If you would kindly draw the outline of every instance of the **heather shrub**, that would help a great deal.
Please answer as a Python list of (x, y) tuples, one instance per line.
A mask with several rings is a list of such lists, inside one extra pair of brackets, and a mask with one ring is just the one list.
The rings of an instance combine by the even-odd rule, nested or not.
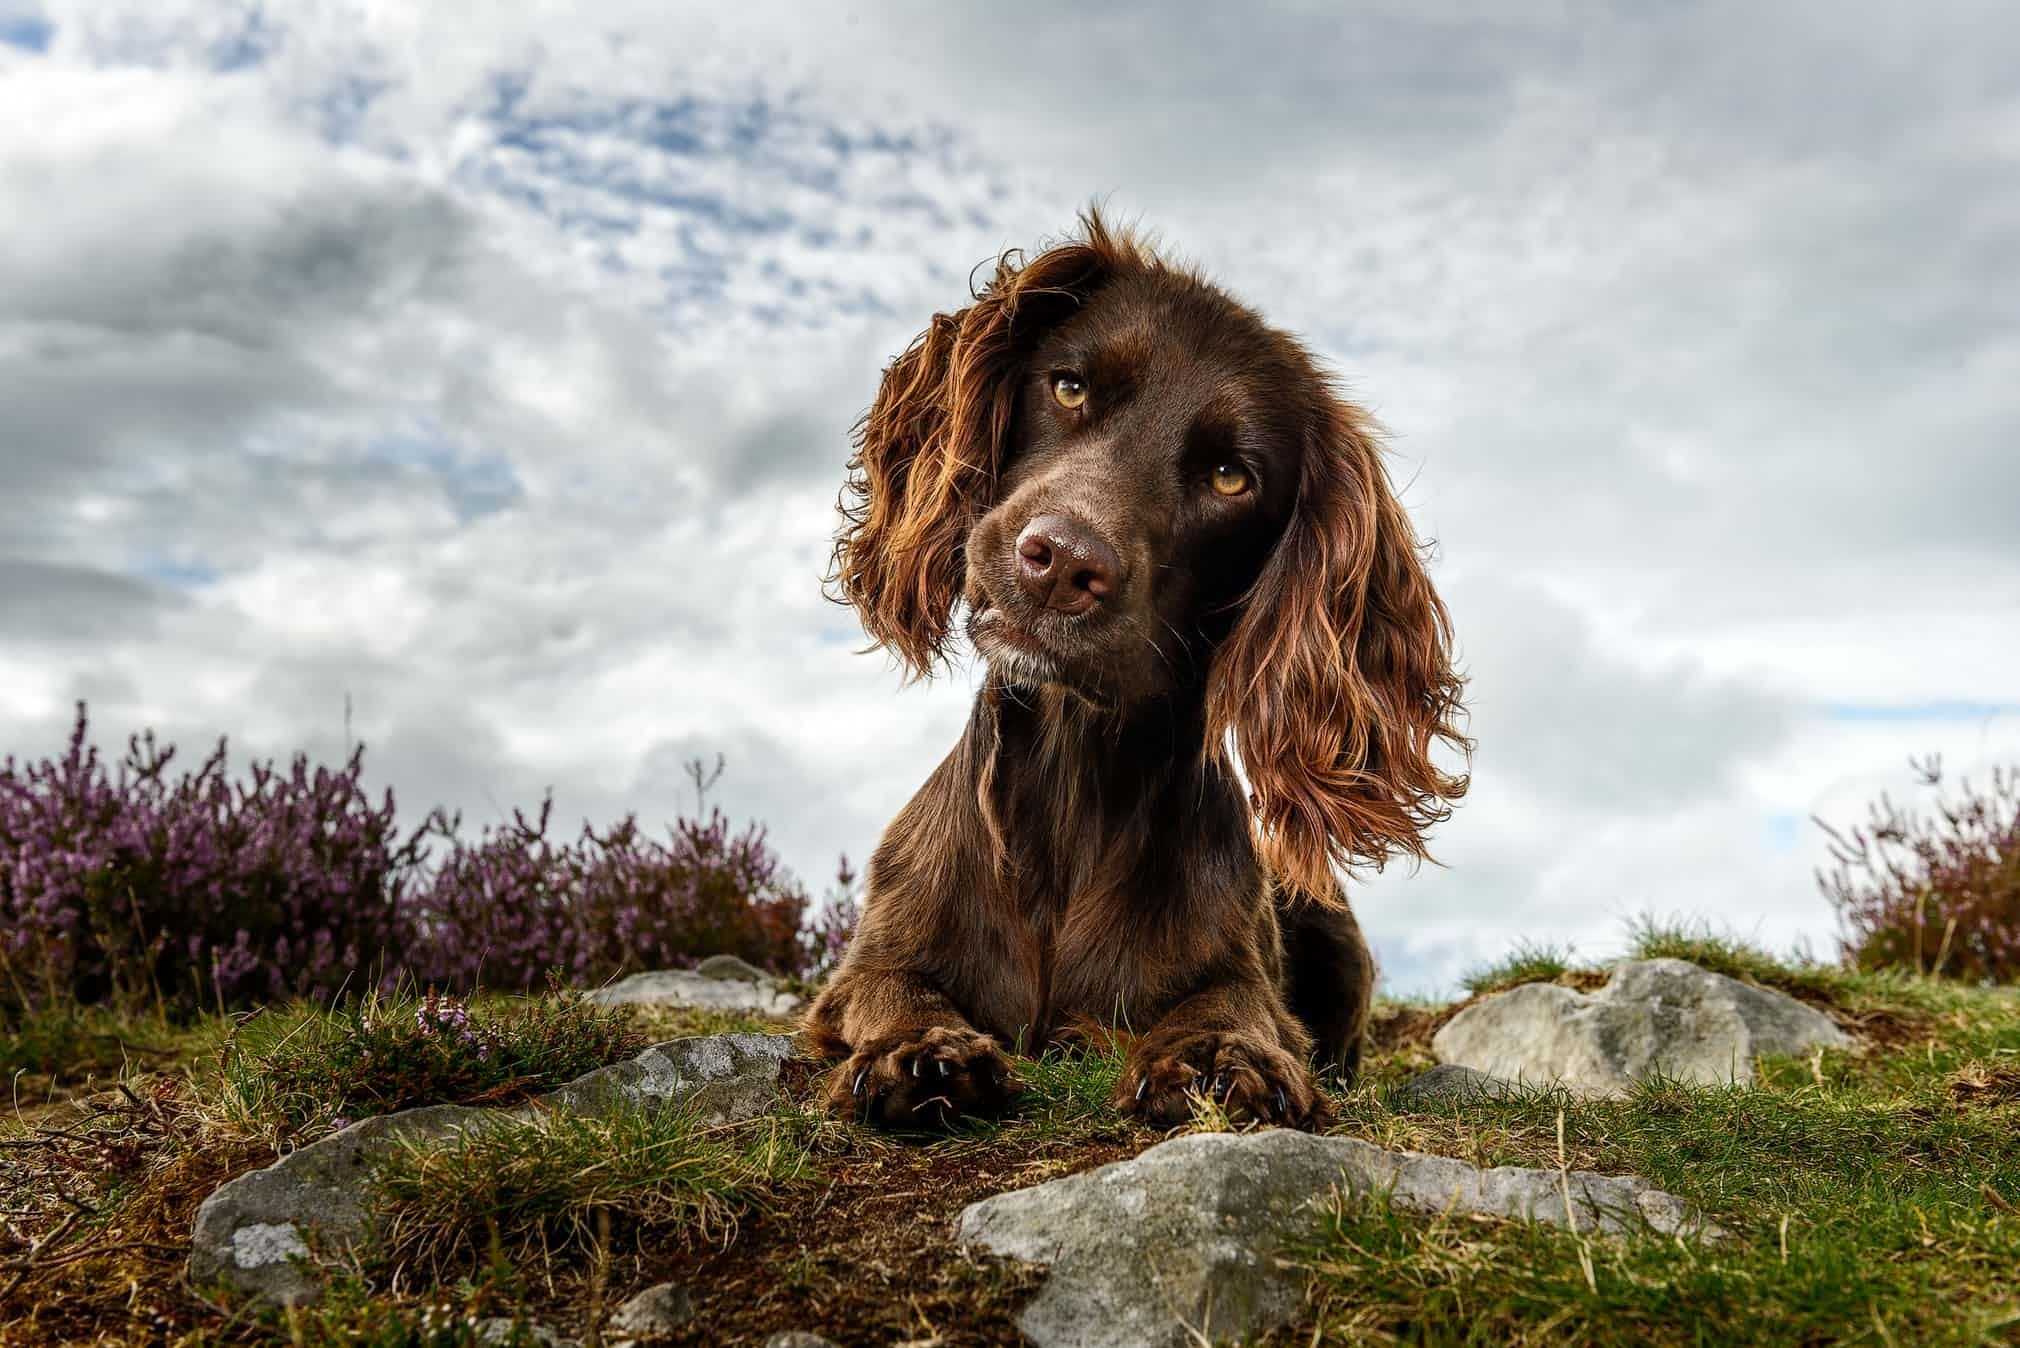
[(81, 704), (65, 756), (21, 767), (10, 755), (0, 770), (0, 1007), (114, 1001), (201, 1006), (333, 991), (400, 942), (400, 881), (419, 861), (422, 829), (402, 837), (391, 792), (375, 803), (360, 786), (362, 749), (335, 771), (297, 756), (287, 769), (256, 761), (240, 782), (228, 777), (225, 740), (195, 771), (169, 775), (177, 752), (148, 734), (133, 736), (116, 769), (86, 744), (87, 718)]
[(694, 765), (697, 817), (677, 819), (662, 836), (649, 836), (633, 817), (565, 839), (551, 834), (551, 800), (469, 840), (441, 810), (402, 832), (390, 791), (375, 801), (362, 789), (362, 746), (334, 771), (298, 756), (285, 768), (254, 761), (240, 780), (229, 774), (225, 741), (193, 771), (172, 772), (176, 751), (138, 734), (115, 765), (86, 743), (87, 717), (81, 704), (65, 755), (31, 764), (0, 763), (0, 1030), (52, 1007), (103, 1003), (184, 1011), (412, 985), (525, 991), (553, 972), (580, 986), (646, 968), (685, 966), (723, 952), (787, 975), (821, 971), (833, 962), (855, 921), (850, 875), (809, 929), (807, 895), (781, 867), (761, 825), (736, 829), (704, 800), (713, 778)]
[(242, 1125), (270, 1135), (278, 1143), (311, 1138), (329, 1128), (424, 1103), (506, 1104), (551, 1090), (591, 1070), (637, 1054), (646, 1044), (627, 1009), (595, 1007), (580, 994), (551, 986), (545, 998), (471, 1001), (443, 994), (368, 993), (344, 998), (331, 1009), (255, 1017), (235, 1033), (225, 1052), (223, 1076), (227, 1105)]
[(1867, 822), (1842, 833), (1817, 819), (1830, 838), (1832, 867), (1817, 878), (1847, 931), (1841, 943), (1846, 962), (1861, 969), (1905, 969), (1984, 982), (2020, 982), (2020, 769), (1995, 769), (1985, 790), (1961, 779), (1955, 792), (1943, 795), (1940, 757), (1909, 761), (1924, 783), (1940, 792), (1932, 809), (1922, 812), (1903, 807), (1884, 795), (1870, 808)]
[(824, 897), (820, 907), (805, 929), (802, 973), (811, 981), (824, 977), (837, 966), (860, 920), (861, 912), (857, 875), (845, 854), (839, 858), (835, 884)]
[(718, 809), (704, 820), (678, 819), (664, 841), (645, 834), (630, 815), (603, 832), (586, 825), (572, 842), (550, 838), (551, 800), (533, 819), (516, 810), (512, 819), (469, 844), (446, 832), (450, 848), (429, 882), (410, 890), (407, 911), (417, 938), (407, 966), (422, 980), (460, 987), (527, 988), (556, 968), (568, 981), (584, 985), (642, 969), (692, 966), (701, 956), (725, 952), (781, 973), (798, 972), (806, 959), (800, 925), (808, 903), (802, 890), (784, 874), (759, 825), (735, 833)]

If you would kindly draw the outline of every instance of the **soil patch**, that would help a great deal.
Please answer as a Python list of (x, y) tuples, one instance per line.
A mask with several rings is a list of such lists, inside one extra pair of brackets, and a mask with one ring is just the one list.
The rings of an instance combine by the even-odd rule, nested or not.
[(1160, 1140), (1147, 1132), (1132, 1142), (1037, 1141), (1020, 1146), (1003, 1140), (913, 1147), (898, 1143), (829, 1163), (827, 1183), (812, 1204), (747, 1220), (735, 1242), (727, 1250), (691, 1253), (650, 1269), (653, 1278), (676, 1281), (690, 1291), (697, 1314), (679, 1344), (763, 1343), (771, 1333), (790, 1328), (811, 1330), (844, 1345), (926, 1341), (947, 1345), (1020, 1343), (1014, 1317), (1039, 1280), (1031, 1271), (963, 1256), (953, 1243), (953, 1222), (968, 1203), (1125, 1158)]
[(0, 1156), (0, 1189), (6, 1196), (0, 1230), (0, 1345), (150, 1341), (170, 1339), (213, 1317), (208, 1307), (188, 1295), (182, 1281), (195, 1209), (220, 1183), (272, 1161), (274, 1154), (256, 1143), (221, 1140), (210, 1134), (178, 1078), (128, 1085), (77, 1105), (71, 1118), (40, 1123), (26, 1136), (10, 1138)]
[(1947, 1087), (1952, 1100), (1963, 1106), (1988, 1107), (2020, 1101), (2020, 1066), (1989, 1066), (1975, 1064), (1954, 1074), (1950, 1079)]
[[(696, 1315), (675, 1344), (760, 1344), (781, 1329), (809, 1330), (843, 1345), (919, 1342), (947, 1345), (1022, 1343), (1014, 1318), (1040, 1280), (1032, 1270), (962, 1255), (952, 1238), (955, 1218), (971, 1202), (1136, 1155), (1163, 1137), (1119, 1122), (1095, 1136), (1020, 1137), (1014, 1127), (993, 1138), (947, 1139), (854, 1134), (843, 1148), (819, 1157), (823, 1178), (800, 1200), (745, 1217), (735, 1240), (725, 1248), (672, 1251), (662, 1260), (640, 1259), (645, 1282), (674, 1281), (689, 1289)], [(787, 1089), (804, 1103), (815, 1098), (827, 1065), (801, 1059), (788, 1065)]]

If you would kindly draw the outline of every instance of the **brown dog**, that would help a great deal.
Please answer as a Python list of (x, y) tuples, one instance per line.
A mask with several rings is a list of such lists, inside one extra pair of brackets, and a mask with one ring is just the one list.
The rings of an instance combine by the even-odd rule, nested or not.
[(1115, 1106), (1157, 1124), (1185, 1118), (1190, 1092), (1211, 1092), (1235, 1115), (1314, 1127), (1329, 1113), (1310, 1071), (1314, 1051), (1350, 1077), (1357, 1066), (1374, 968), (1332, 867), (1425, 852), (1424, 835), (1467, 785), (1431, 762), (1434, 740), (1465, 750), (1447, 612), (1424, 574), (1410, 520), (1392, 495), (1367, 418), (1333, 391), (1305, 349), (1219, 290), (1088, 215), (1081, 237), (1024, 261), (1006, 254), (970, 308), (939, 316), (889, 369), (857, 436), (834, 577), (872, 636), (922, 676), (941, 658), (959, 600), (988, 676), (960, 742), (885, 831), (868, 869), (864, 919), (840, 967), (808, 1014), (815, 1047), (842, 1060), (827, 1089), (833, 1107), (885, 1126), (935, 1125), (1004, 1108), (1019, 1089), (1004, 1048), (1035, 1049), (1092, 1023), (1129, 1031), (1131, 1047)]

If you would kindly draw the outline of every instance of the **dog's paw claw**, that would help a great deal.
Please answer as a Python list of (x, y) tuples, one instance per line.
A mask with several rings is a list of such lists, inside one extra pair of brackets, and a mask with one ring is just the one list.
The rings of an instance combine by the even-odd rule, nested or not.
[(1114, 1098), (1118, 1111), (1162, 1128), (1185, 1122), (1203, 1097), (1232, 1119), (1279, 1123), (1307, 1129), (1329, 1121), (1331, 1111), (1305, 1068), (1280, 1047), (1267, 1040), (1208, 1032), (1170, 1037), (1140, 1045)]
[(865, 1045), (836, 1070), (826, 1096), (830, 1107), (837, 1114), (869, 1124), (907, 1128), (942, 1127), (963, 1116), (992, 1116), (1005, 1111), (1023, 1089), (992, 1038), (974, 1030), (935, 1026), (924, 1030), (899, 1033)]

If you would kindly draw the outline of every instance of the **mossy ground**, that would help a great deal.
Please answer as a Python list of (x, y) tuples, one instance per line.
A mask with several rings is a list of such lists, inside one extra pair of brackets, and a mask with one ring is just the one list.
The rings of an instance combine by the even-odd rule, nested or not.
[[(340, 1087), (408, 1102), (416, 1060), (359, 1078), (357, 1022), (300, 1010), (269, 1012), (266, 1027), (172, 1026), (92, 1015), (66, 1062), (59, 1030), (0, 1050), (35, 1058), (34, 1085), (0, 1129), (0, 1345), (87, 1342), (466, 1344), (486, 1316), (538, 1321), (578, 1336), (633, 1290), (670, 1278), (693, 1288), (698, 1312), (687, 1343), (759, 1342), (777, 1328), (815, 1329), (842, 1343), (1010, 1343), (1030, 1272), (966, 1258), (951, 1244), (952, 1219), (974, 1199), (1131, 1155), (1160, 1140), (1108, 1110), (1119, 1053), (1056, 1054), (1021, 1066), (1031, 1089), (1017, 1117), (932, 1140), (889, 1138), (829, 1120), (814, 1107), (818, 1069), (794, 1063), (786, 1102), (764, 1120), (711, 1130), (674, 1117), (521, 1129), (405, 1158), (389, 1186), (386, 1254), (342, 1280), (318, 1310), (260, 1316), (182, 1280), (191, 1215), (214, 1186), (327, 1126)], [(1342, 1205), (1317, 1235), (1286, 1252), (1311, 1271), (1311, 1293), (1300, 1322), (1267, 1342), (1922, 1343), (2020, 1341), (2020, 992), (1792, 964), (1707, 932), (1643, 925), (1632, 953), (1675, 955), (1792, 991), (1862, 1035), (1862, 1050), (1767, 1064), (1754, 1091), (1653, 1084), (1625, 1101), (1575, 1101), (1549, 1090), (1422, 1111), (1396, 1108), (1392, 1088), (1429, 1063), (1428, 1041), (1451, 1007), (1383, 1005), (1362, 1082), (1338, 1095), (1342, 1132), (1488, 1164), (1566, 1165), (1643, 1175), (1697, 1204), (1732, 1234), (1715, 1246), (1649, 1239), (1595, 1241), (1548, 1227), (1397, 1215), (1375, 1201)], [(511, 1072), (428, 1070), (468, 1098), (505, 1099), (656, 1038), (780, 1025), (692, 1012), (651, 1014), (623, 1024), (585, 1018), (579, 1003), (544, 999), (473, 1007), (519, 1029)], [(1531, 976), (1591, 987), (1604, 977), (1566, 952), (1526, 950), (1505, 969), (1481, 971), (1482, 990)]]

